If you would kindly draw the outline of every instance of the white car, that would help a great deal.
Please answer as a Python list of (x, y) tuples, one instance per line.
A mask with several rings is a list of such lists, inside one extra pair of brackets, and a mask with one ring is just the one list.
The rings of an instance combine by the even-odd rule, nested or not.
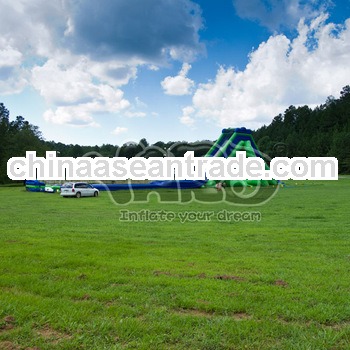
[(60, 195), (64, 197), (74, 197), (78, 198), (88, 196), (92, 196), (97, 197), (99, 194), (99, 190), (95, 188), (89, 184), (84, 182), (69, 182), (61, 186), (61, 191)]
[(55, 184), (51, 185), (52, 184), (49, 184), (45, 185), (45, 192), (48, 193), (53, 193), (60, 192), (60, 190), (61, 186), (59, 184)]

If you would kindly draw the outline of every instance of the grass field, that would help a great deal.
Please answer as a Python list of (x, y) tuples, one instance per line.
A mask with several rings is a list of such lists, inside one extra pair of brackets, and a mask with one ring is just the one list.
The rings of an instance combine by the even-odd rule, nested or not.
[[(280, 189), (276, 196), (264, 205), (252, 208), (233, 207), (223, 203), (214, 205), (195, 203), (185, 205), (157, 203), (154, 199), (148, 204), (132, 204), (126, 207), (116, 207), (105, 191), (97, 198), (65, 199), (56, 194), (30, 193), (19, 187), (0, 187), (0, 349), (216, 349), (350, 349), (350, 177), (344, 177), (334, 182), (302, 182)], [(139, 211), (144, 209), (155, 211), (164, 210), (174, 212), (178, 217), (171, 221), (143, 222), (120, 220), (120, 209)], [(262, 220), (248, 222), (228, 220), (218, 220), (216, 215), (223, 211), (260, 211)], [(179, 222), (185, 211), (202, 212), (215, 211), (209, 220)]]

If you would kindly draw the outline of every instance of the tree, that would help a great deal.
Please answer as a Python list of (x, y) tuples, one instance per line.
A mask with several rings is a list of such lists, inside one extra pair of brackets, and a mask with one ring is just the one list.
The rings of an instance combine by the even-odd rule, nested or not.
[(330, 150), (329, 149), (328, 155), (336, 157), (338, 159), (338, 163), (339, 173), (350, 173), (350, 132), (341, 132), (339, 133), (334, 135)]
[(340, 93), (340, 100), (346, 100), (350, 102), (350, 86), (348, 85), (344, 86)]
[(9, 112), (5, 107), (3, 103), (0, 103), (0, 182), (3, 183), (6, 179), (7, 160), (9, 157), (9, 151), (8, 147), (9, 137)]
[[(283, 118), (281, 114), (275, 117), (270, 125), (262, 127), (254, 132), (255, 138), (261, 150), (268, 149), (269, 140), (282, 143), (286, 146), (288, 157), (303, 156), (315, 156), (319, 157), (328, 156), (335, 156), (338, 158), (340, 171), (350, 173), (350, 86), (348, 85), (341, 90), (339, 100), (330, 95), (324, 104), (318, 106), (312, 110), (307, 106), (298, 107), (290, 106), (284, 113)], [(272, 156), (276, 155), (273, 149)]]
[(38, 127), (29, 123), (21, 116), (17, 116), (14, 121), (9, 121), (10, 113), (1, 102), (0, 105), (0, 182), (2, 183), (10, 181), (7, 176), (7, 161), (12, 157), (23, 157), (26, 155), (26, 151), (36, 151), (38, 156), (44, 156), (46, 151), (51, 149), (50, 145), (44, 142), (42, 135)]

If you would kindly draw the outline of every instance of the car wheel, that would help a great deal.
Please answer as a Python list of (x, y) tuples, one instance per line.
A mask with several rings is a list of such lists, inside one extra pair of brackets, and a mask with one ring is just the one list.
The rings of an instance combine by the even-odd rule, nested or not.
[(98, 197), (98, 192), (96, 190), (94, 193), (94, 197)]
[(81, 193), (79, 192), (76, 193), (76, 198), (80, 198), (81, 197)]

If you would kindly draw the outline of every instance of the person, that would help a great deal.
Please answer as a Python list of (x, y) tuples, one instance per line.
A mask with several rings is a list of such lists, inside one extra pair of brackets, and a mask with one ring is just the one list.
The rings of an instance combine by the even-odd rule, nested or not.
[(221, 191), (222, 190), (223, 184), (222, 182), (218, 182), (217, 184), (216, 182), (216, 187), (217, 191)]

